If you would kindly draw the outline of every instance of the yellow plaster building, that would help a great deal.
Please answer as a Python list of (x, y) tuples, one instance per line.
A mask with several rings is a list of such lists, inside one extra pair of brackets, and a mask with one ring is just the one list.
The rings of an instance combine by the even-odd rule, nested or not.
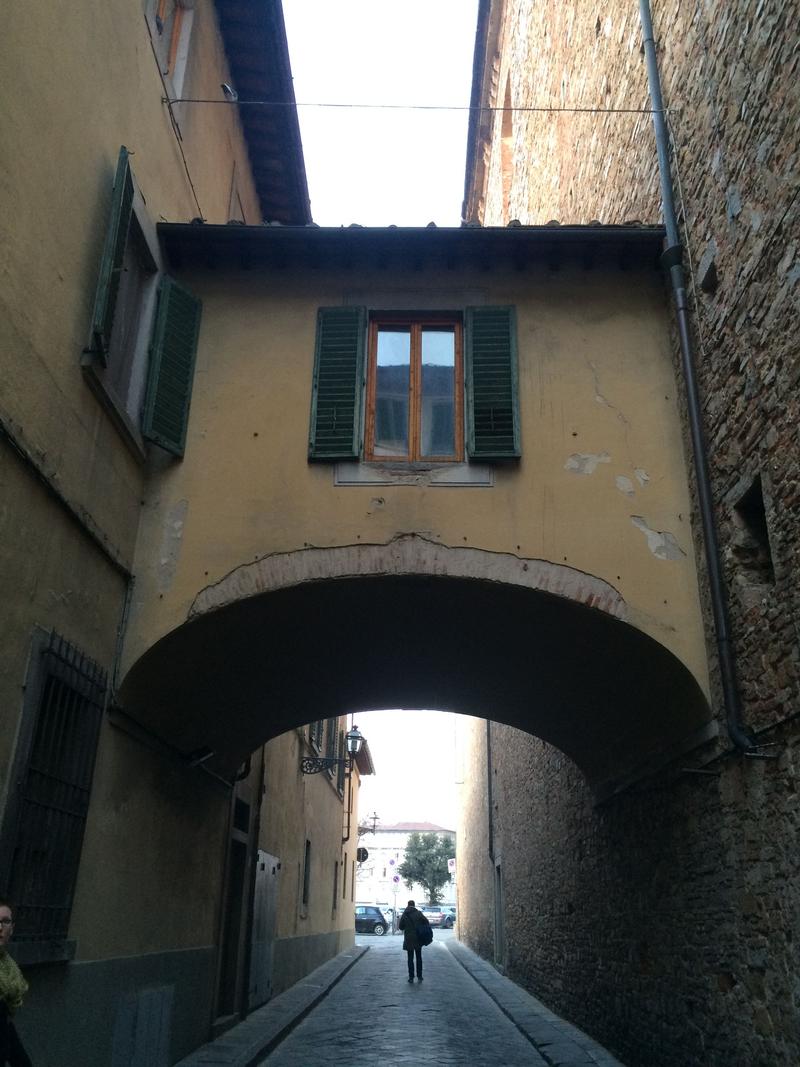
[[(213, 771), (201, 746), (184, 750), (128, 715), (118, 700), (121, 651), (136, 582), (135, 549), (142, 505), (155, 472), (179, 461), (191, 393), (193, 349), (202, 313), (200, 302), (168, 270), (155, 225), (165, 219), (236, 225), (311, 222), (288, 57), (280, 3), (197, 0), (92, 1), (66, 16), (39, 5), (20, 10), (0, 42), (0, 84), (5, 105), (0, 120), (0, 289), (0, 637), (0, 705), (4, 722), (0, 740), (0, 880), (17, 905), (16, 951), (32, 989), (18, 1023), (35, 1062), (57, 1066), (144, 1062), (169, 1064), (354, 939), (350, 889), (358, 767), (348, 779), (302, 775), (299, 760), (324, 745), (330, 756), (340, 757), (345, 720), (332, 715), (314, 741), (305, 729), (265, 747), (266, 729), (225, 777)], [(305, 901), (295, 873), (308, 840), (311, 850)], [(230, 728), (233, 685), (217, 704), (217, 717)], [(281, 105), (248, 110), (236, 104), (237, 95)], [(322, 695), (306, 724), (328, 713)]]

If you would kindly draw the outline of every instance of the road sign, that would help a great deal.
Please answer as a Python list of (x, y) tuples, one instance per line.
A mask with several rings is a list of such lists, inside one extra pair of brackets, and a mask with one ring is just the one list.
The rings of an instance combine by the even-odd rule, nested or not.
[(394, 875), (392, 879), (393, 883), (397, 884), (400, 883), (401, 879), (399, 875)]
[(450, 874), (454, 874), (456, 871), (456, 858), (448, 858), (447, 865), (448, 863), (448, 870)]

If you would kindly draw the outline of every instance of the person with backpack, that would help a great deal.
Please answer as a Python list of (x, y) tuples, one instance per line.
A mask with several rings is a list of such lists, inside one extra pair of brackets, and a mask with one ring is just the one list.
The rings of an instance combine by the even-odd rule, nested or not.
[(414, 983), (414, 965), (416, 961), (416, 977), (419, 982), (423, 982), (422, 967), (422, 946), (430, 944), (432, 940), (432, 929), (426, 916), (416, 908), (414, 900), (409, 900), (406, 908), (402, 914), (398, 925), (400, 930), (404, 932), (403, 948), (407, 952), (408, 968), (408, 983)]

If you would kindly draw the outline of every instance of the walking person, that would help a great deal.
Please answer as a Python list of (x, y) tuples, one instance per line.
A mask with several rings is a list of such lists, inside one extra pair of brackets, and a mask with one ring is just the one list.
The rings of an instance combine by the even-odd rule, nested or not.
[(0, 899), (0, 1065), (14, 1067), (32, 1067), (31, 1062), (23, 1047), (15, 1028), (12, 1018), (17, 1009), (22, 1005), (23, 999), (28, 990), (28, 986), (16, 963), (8, 953), (7, 946), (13, 933), (13, 909), (8, 901)]
[(430, 936), (423, 936), (430, 933), (430, 925), (427, 917), (416, 908), (414, 900), (409, 900), (406, 908), (402, 914), (399, 923), (399, 929), (404, 932), (403, 948), (407, 951), (409, 983), (414, 983), (414, 965), (416, 961), (416, 977), (419, 982), (423, 982), (422, 967), (422, 945), (430, 942)]

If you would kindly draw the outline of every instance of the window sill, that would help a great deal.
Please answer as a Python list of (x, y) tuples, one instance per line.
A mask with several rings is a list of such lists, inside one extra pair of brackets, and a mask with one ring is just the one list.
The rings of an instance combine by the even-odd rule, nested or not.
[(90, 353), (83, 353), (81, 364), (84, 378), (101, 405), (106, 411), (126, 446), (137, 461), (143, 464), (147, 461), (147, 452), (144, 440), (135, 424), (117, 396), (106, 384), (104, 370)]
[(488, 464), (459, 463), (423, 464), (340, 461), (334, 466), (334, 486), (370, 485), (412, 485), (438, 487), (494, 487), (494, 467)]
[(37, 941), (15, 941), (9, 947), (9, 953), (18, 965), (25, 966), (48, 963), (68, 962), (74, 959), (76, 948), (76, 942), (68, 940), (60, 940)]

